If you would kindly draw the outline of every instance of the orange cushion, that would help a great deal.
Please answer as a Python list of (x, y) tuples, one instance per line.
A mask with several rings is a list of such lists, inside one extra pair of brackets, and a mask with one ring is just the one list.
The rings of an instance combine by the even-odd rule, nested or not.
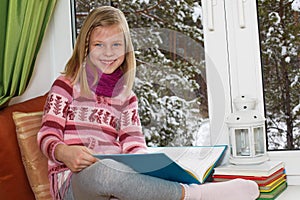
[(16, 111), (25, 112), (31, 112), (42, 111), (44, 106), (47, 95), (43, 95), (35, 98), (21, 103), (10, 106), (0, 111), (0, 158), (1, 162), (0, 173), (0, 195), (1, 199), (15, 199), (30, 200), (34, 199), (34, 195), (29, 184), (24, 167), (22, 161), (19, 148), (17, 141), (15, 127), (12, 116), (12, 112)]
[(37, 134), (41, 127), (43, 112), (32, 112), (28, 113), (20, 112), (13, 112), (13, 117), (16, 128), (17, 137), (19, 145), (21, 151), (22, 159), (31, 188), (34, 193), (36, 200), (51, 200), (52, 198), (50, 192), (50, 185), (49, 180), (47, 175), (48, 173), (47, 157), (43, 155), (38, 146), (37, 139)]

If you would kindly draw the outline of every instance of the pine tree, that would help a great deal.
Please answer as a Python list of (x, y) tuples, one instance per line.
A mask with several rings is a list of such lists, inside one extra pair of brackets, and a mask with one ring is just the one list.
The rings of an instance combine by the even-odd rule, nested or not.
[(205, 77), (203, 41), (203, 34), (201, 18), (201, 4), (199, 1), (185, 0), (155, 0), (151, 1), (141, 0), (136, 1), (128, 0), (95, 1), (85, 0), (77, 0), (76, 7), (78, 30), (88, 12), (92, 9), (101, 5), (110, 5), (117, 7), (123, 11), (130, 27), (136, 55), (137, 63), (137, 76), (134, 90), (139, 99), (139, 114), (141, 119), (141, 123), (149, 146), (154, 145), (162, 146), (171, 145), (191, 145), (194, 140), (193, 135), (198, 130), (202, 120), (208, 118), (208, 106), (206, 82)]
[[(300, 55), (299, 51), (300, 47), (300, 18), (299, 11), (291, 9), (294, 1), (288, 0), (259, 0), (258, 3), (260, 19), (261, 42), (263, 67), (265, 100), (266, 104), (267, 130), (269, 141), (269, 148), (277, 149), (279, 148), (294, 149), (300, 147), (300, 126), (299, 122), (300, 118), (299, 92), (300, 90)], [(283, 137), (285, 138), (285, 146), (281, 146), (281, 141), (277, 139)]]

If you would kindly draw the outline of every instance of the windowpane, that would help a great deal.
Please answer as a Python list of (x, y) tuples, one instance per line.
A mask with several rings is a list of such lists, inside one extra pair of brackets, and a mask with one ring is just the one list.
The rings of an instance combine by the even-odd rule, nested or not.
[(76, 0), (76, 23), (77, 31), (79, 31), (83, 20), (90, 10), (101, 5), (111, 5), (122, 10), (126, 16), (130, 27), (136, 55), (137, 65), (137, 75), (134, 90), (139, 99), (139, 112), (144, 132), (149, 146), (202, 145), (209, 144), (209, 122), (207, 90), (205, 72), (205, 62), (204, 57), (201, 1), (193, 1), (187, 0), (175, 1), (173, 0), (157, 1), (141, 0), (137, 1), (127, 0), (104, 1)]
[(267, 130), (268, 150), (285, 149), (300, 149), (300, 102), (299, 98), (300, 84), (300, 12), (300, 2), (297, 0), (259, 0), (258, 3), (259, 23), (261, 44), (264, 90), (265, 107), (267, 122)]

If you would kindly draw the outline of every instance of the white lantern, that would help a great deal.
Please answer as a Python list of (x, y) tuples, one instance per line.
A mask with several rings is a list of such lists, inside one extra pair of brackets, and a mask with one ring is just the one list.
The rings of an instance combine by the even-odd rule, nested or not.
[(229, 161), (233, 164), (256, 164), (264, 162), (268, 160), (266, 149), (265, 121), (265, 119), (260, 113), (255, 110), (256, 104), (256, 100), (253, 98), (247, 98), (244, 96), (235, 99), (234, 104), (237, 111), (231, 114), (227, 119), (227, 123), (229, 130), (230, 154), (230, 159)]

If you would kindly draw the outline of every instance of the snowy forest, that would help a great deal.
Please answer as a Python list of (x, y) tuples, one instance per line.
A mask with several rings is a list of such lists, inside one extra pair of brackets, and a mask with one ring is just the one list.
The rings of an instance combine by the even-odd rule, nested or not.
[(264, 91), (267, 123), (268, 143), (269, 149), (300, 149), (300, 143), (300, 69), (300, 0), (259, 0), (258, 3), (260, 37), (261, 41), (261, 48), (264, 83)]
[[(75, 8), (76, 20), (76, 30), (79, 31), (82, 23), (89, 11), (96, 7), (103, 5), (110, 5), (121, 9), (125, 14), (129, 24), (134, 44), (137, 63), (137, 75), (134, 90), (139, 99), (139, 113), (148, 146), (176, 146), (203, 145), (209, 136), (209, 124), (208, 105), (203, 42), (202, 14), (201, 1), (181, 0), (76, 0)], [(265, 98), (265, 105), (267, 122), (268, 146), (269, 150), (276, 149), (300, 149), (300, 102), (299, 98), (300, 82), (300, 56), (299, 52), (300, 44), (300, 0), (258, 0), (259, 23)]]

